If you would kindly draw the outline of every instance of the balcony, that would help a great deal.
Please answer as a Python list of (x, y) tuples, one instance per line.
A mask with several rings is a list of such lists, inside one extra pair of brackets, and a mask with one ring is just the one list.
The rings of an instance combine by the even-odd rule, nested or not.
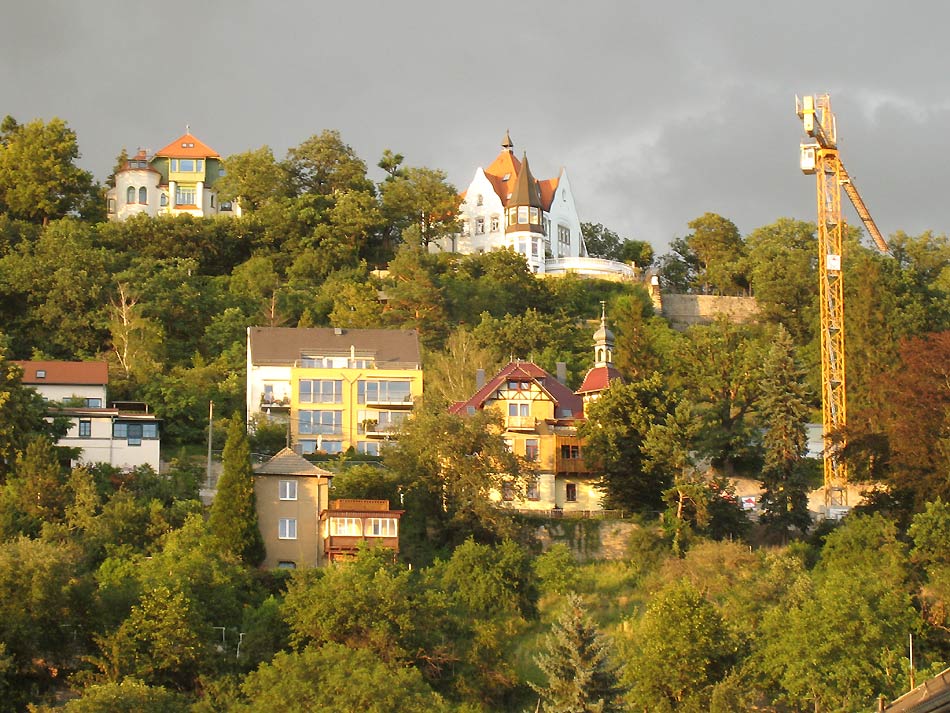
[(359, 433), (364, 434), (369, 437), (384, 438), (393, 438), (401, 427), (401, 423), (385, 423), (381, 424), (374, 420), (368, 420), (360, 423)]
[(414, 405), (414, 397), (410, 394), (400, 396), (387, 396), (383, 395), (377, 396), (367, 396), (365, 400), (366, 405), (370, 407), (405, 408), (411, 409)]
[(589, 474), (591, 469), (587, 467), (583, 458), (566, 458), (558, 455), (556, 459), (556, 472), (559, 474)]
[(288, 411), (290, 410), (291, 400), (289, 396), (277, 397), (262, 395), (260, 403), (260, 410), (266, 412), (277, 412)]
[(506, 422), (506, 429), (510, 431), (525, 431), (534, 432), (537, 428), (537, 418), (530, 416), (508, 416)]

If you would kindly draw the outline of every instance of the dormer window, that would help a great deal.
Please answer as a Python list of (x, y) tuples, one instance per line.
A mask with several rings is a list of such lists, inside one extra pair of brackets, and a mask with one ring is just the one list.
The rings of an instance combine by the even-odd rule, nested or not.
[(181, 147), (184, 148), (194, 148), (194, 145), (195, 146), (193, 142), (182, 142)]
[[(501, 180), (507, 182), (510, 178), (510, 173), (505, 173)], [(510, 195), (509, 193), (509, 197), (510, 199)]]

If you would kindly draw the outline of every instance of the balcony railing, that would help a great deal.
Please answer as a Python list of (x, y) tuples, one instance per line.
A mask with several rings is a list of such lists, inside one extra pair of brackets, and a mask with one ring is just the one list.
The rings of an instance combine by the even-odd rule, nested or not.
[(523, 430), (532, 431), (536, 430), (537, 424), (537, 420), (535, 417), (527, 416), (507, 416), (506, 426), (508, 430)]
[(388, 423), (380, 424), (376, 421), (366, 421), (361, 424), (361, 432), (366, 435), (372, 437), (391, 437), (397, 433), (401, 425), (400, 423)]
[(367, 406), (376, 407), (384, 406), (387, 407), (401, 407), (412, 408), (414, 404), (414, 397), (410, 394), (403, 396), (367, 396), (365, 400)]
[(267, 409), (275, 410), (280, 409), (289, 409), (291, 404), (291, 400), (289, 396), (281, 397), (281, 398), (262, 396), (260, 403), (260, 409)]
[(591, 470), (587, 467), (583, 458), (566, 458), (558, 456), (556, 460), (556, 469), (557, 473), (576, 474), (589, 473)]

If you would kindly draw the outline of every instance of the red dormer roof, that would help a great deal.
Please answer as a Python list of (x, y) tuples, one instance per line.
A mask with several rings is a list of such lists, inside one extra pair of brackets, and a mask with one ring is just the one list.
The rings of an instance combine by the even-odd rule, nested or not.
[(135, 155), (129, 158), (119, 172), (130, 171), (146, 171), (160, 174), (161, 173), (149, 165), (149, 158), (145, 149), (139, 149)]
[(455, 414), (464, 414), (470, 408), (481, 410), (498, 388), (508, 381), (531, 381), (538, 384), (551, 398), (555, 405), (555, 414), (560, 410), (570, 410), (572, 414), (571, 418), (581, 418), (583, 411), (583, 399), (539, 366), (531, 362), (515, 361), (507, 365), (467, 401), (457, 402), (450, 407), (449, 412)]
[(220, 158), (218, 153), (196, 138), (189, 132), (186, 133), (160, 150), (155, 153), (155, 156), (174, 158)]
[(616, 380), (622, 380), (621, 373), (611, 364), (604, 366), (598, 366), (593, 368), (588, 371), (581, 386), (576, 393), (581, 394), (603, 391), (608, 387), (610, 383)]
[(104, 361), (82, 362), (56, 361), (14, 361), (23, 371), (22, 383), (27, 384), (86, 385), (108, 385), (108, 363)]

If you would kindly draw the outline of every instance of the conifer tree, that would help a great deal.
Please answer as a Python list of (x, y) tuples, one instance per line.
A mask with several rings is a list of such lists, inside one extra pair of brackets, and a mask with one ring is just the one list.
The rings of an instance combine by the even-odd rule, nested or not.
[(765, 461), (761, 477), (764, 490), (762, 497), (763, 514), (761, 520), (770, 528), (786, 536), (789, 527), (796, 527), (804, 533), (811, 523), (808, 511), (807, 494), (808, 485), (804, 459), (807, 451), (806, 426), (809, 415), (809, 409), (802, 371), (795, 360), (792, 339), (784, 327), (779, 326), (778, 333), (766, 357), (762, 386), (763, 392), (760, 408), (762, 422), (765, 428), (763, 439)]
[(245, 426), (240, 414), (235, 413), (231, 420), (223, 455), (223, 472), (218, 481), (217, 491), (211, 509), (209, 525), (213, 535), (223, 550), (228, 551), (243, 559), (248, 565), (258, 565), (265, 555), (263, 542), (258, 523), (256, 508), (249, 442)]
[(610, 644), (586, 615), (579, 597), (572, 594), (568, 600), (568, 608), (554, 623), (535, 662), (548, 679), (545, 687), (530, 684), (543, 700), (543, 713), (610, 713), (624, 710), (622, 698), (625, 692), (621, 684), (617, 667), (611, 660)]

